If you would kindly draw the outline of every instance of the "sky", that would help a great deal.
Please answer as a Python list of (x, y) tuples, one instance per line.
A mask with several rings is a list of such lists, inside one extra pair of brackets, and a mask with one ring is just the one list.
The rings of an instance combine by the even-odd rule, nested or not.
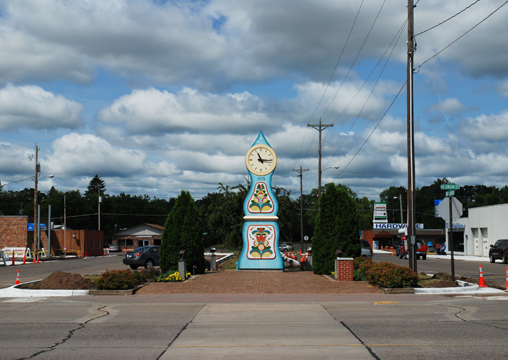
[[(334, 124), (322, 131), (322, 183), (334, 182), (349, 186), (358, 196), (376, 200), (381, 191), (391, 186), (407, 186), (407, 105), (405, 84), (407, 64), (407, 3), (393, 0), (279, 0), (205, 0), (201, 1), (97, 0), (0, 0), (0, 181), (6, 191), (33, 188), (36, 143), (41, 167), (39, 189), (44, 192), (53, 186), (60, 191), (79, 190), (83, 193), (96, 173), (105, 181), (107, 194), (123, 193), (169, 199), (186, 189), (196, 200), (217, 190), (219, 183), (231, 186), (244, 183), (248, 173), (243, 158), (261, 130), (279, 157), (272, 183), (300, 195), (300, 179), (295, 169), (308, 169), (303, 175), (303, 193), (307, 193), (318, 186), (318, 131), (308, 124)], [(414, 57), (414, 96), (416, 187), (426, 186), (443, 177), (461, 185), (506, 186), (508, 178), (508, 41), (508, 8), (503, 0), (419, 0), (414, 9), (416, 51)]]

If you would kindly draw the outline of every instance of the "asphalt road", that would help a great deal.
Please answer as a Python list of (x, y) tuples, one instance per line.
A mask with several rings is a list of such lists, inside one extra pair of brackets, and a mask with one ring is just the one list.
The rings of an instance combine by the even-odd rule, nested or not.
[(508, 348), (506, 337), (508, 329), (508, 297), (496, 298), (455, 298), (443, 297), (438, 300), (425, 300), (426, 295), (414, 295), (413, 301), (398, 301), (396, 295), (387, 295), (384, 302), (367, 301), (330, 303), (259, 303), (187, 304), (150, 303), (150, 298), (142, 297), (135, 304), (122, 302), (122, 296), (103, 302), (91, 296), (85, 300), (63, 299), (0, 299), (2, 319), (0, 330), (1, 359), (143, 359), (260, 359), (465, 359), (506, 359)]
[(25, 265), (5, 266), (0, 266), (0, 288), (4, 288), (15, 284), (17, 273), (20, 269), (21, 282), (26, 282), (45, 278), (56, 271), (60, 271), (85, 275), (100, 274), (107, 270), (127, 269), (128, 267), (122, 263), (123, 253), (117, 253), (106, 256), (83, 258), (71, 258), (67, 260), (43, 261), (37, 264), (29, 263)]
[[(463, 276), (471, 278), (479, 278), (479, 266), (482, 265), (483, 275), (485, 280), (495, 281), (501, 288), (506, 289), (506, 270), (508, 266), (507, 264), (503, 264), (498, 261), (492, 264), (488, 261), (467, 261), (457, 260), (461, 256), (456, 256), (454, 261), (455, 267), (455, 272), (456, 276)], [(418, 273), (422, 272), (429, 273), (436, 273), (440, 272), (451, 273), (451, 261), (446, 259), (432, 258), (427, 257), (427, 260), (417, 260), (417, 269)], [(403, 260), (389, 254), (374, 253), (373, 260), (377, 262), (386, 261), (405, 266), (409, 266), (409, 260)]]

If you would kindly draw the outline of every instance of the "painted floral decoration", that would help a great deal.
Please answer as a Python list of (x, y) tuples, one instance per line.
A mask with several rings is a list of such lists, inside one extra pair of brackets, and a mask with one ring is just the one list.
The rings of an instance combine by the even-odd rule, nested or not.
[(272, 210), (272, 206), (271, 201), (267, 193), (266, 189), (265, 184), (261, 183), (257, 183), (256, 187), (249, 207), (252, 212), (268, 212)]
[(253, 245), (251, 248), (250, 255), (257, 258), (263, 258), (270, 257), (273, 253), (269, 244), (269, 237), (271, 234), (271, 232), (265, 228), (258, 228), (254, 230), (253, 229), (252, 234), (255, 238)]

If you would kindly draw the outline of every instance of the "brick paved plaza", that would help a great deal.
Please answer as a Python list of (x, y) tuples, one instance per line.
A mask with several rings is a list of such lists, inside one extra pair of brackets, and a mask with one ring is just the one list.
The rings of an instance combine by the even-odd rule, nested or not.
[(246, 271), (222, 271), (218, 272), (212, 272), (197, 276), (184, 282), (169, 283), (153, 283), (140, 289), (136, 294), (153, 294), (200, 293), (215, 294), (230, 293), (237, 294), (241, 293), (248, 294), (339, 294), (362, 293), (379, 293), (383, 291), (365, 282), (343, 282), (335, 281), (331, 277), (318, 275), (308, 271), (290, 272), (278, 272), (272, 271), (268, 272)]

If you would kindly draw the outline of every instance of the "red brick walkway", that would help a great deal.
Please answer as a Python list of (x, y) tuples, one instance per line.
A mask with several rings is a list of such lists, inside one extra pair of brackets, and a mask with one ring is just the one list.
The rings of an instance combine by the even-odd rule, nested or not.
[(339, 282), (324, 276), (316, 275), (311, 272), (254, 272), (222, 271), (200, 275), (185, 282), (169, 283), (152, 283), (137, 291), (135, 295), (182, 294), (368, 294), (383, 293), (379, 289), (365, 282)]

